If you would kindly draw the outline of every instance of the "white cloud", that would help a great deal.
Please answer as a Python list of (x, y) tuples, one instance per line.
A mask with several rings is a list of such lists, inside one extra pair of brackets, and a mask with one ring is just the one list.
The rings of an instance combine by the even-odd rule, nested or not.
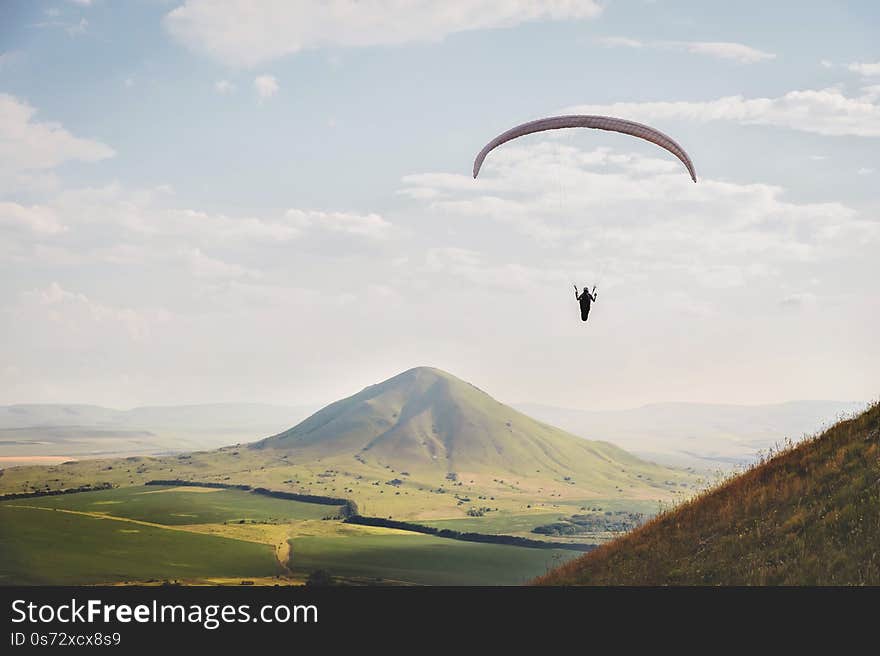
[(677, 50), (724, 59), (730, 60), (745, 64), (750, 64), (775, 58), (776, 54), (763, 51), (737, 42), (677, 41), (642, 41), (626, 37), (614, 36), (597, 39), (599, 43), (607, 47), (620, 47)]
[(639, 40), (627, 37), (613, 36), (603, 37), (598, 39), (598, 42), (603, 45), (609, 47), (620, 47), (641, 48), (645, 46), (645, 43)]
[(569, 280), (565, 273), (554, 268), (533, 267), (517, 263), (509, 263), (495, 264), (486, 262), (482, 254), (472, 250), (454, 247), (429, 248), (425, 256), (425, 270), (430, 273), (439, 274), (445, 277), (450, 275), (465, 281), (472, 287), (488, 287), (498, 290), (518, 293), (543, 286), (568, 284)]
[(93, 0), (69, 0), (71, 3), (86, 7), (90, 6), (93, 4)]
[(820, 64), (823, 68), (827, 69), (831, 69), (835, 65), (831, 61), (826, 59), (822, 59), (821, 61), (820, 59)]
[(131, 88), (135, 85), (134, 80), (132, 77), (128, 77), (124, 79), (123, 84), (126, 88)]
[(589, 19), (601, 14), (601, 5), (594, 0), (511, 0), (501, 3), (490, 0), (413, 0), (407, 3), (396, 0), (335, 0), (292, 2), (285, 0), (266, 0), (256, 3), (246, 0), (188, 0), (167, 14), (165, 24), (172, 35), (191, 49), (210, 56), (230, 65), (250, 67), (307, 49), (336, 46), (349, 47), (388, 45), (441, 40), (448, 35), (462, 31), (510, 27), (527, 22), (542, 20)]
[(226, 94), (234, 92), (236, 88), (234, 84), (227, 80), (223, 79), (215, 82), (214, 87), (217, 92), (221, 94)]
[(862, 167), (857, 170), (857, 174), (860, 175), (864, 176), (872, 174), (875, 172), (875, 169), (871, 167)]
[(71, 24), (66, 26), (65, 28), (68, 33), (73, 36), (85, 33), (87, 31), (89, 23), (85, 18), (81, 18), (78, 23)]
[[(471, 231), (481, 229), (479, 219), (496, 221), (537, 242), (551, 244), (563, 269), (565, 258), (590, 262), (591, 276), (600, 267), (624, 260), (631, 279), (657, 272), (696, 279), (705, 288), (740, 287), (757, 278), (773, 276), (782, 264), (811, 262), (849, 251), (852, 244), (880, 240), (880, 224), (865, 220), (853, 209), (839, 202), (797, 203), (786, 199), (785, 189), (763, 184), (737, 184), (706, 179), (694, 186), (676, 163), (665, 158), (620, 153), (601, 148), (586, 152), (551, 141), (524, 146), (508, 145), (494, 153), (485, 174), (488, 190), (478, 182), (466, 187), (463, 176), (428, 174), (406, 176), (403, 184), (421, 190), (413, 199), (450, 222), (457, 217), (468, 219)], [(464, 276), (482, 269), (473, 252), (443, 251), (428, 264), (442, 263)]]
[(670, 47), (679, 47), (695, 54), (701, 54), (735, 61), (740, 63), (749, 64), (767, 60), (775, 59), (775, 54), (760, 50), (743, 44), (728, 42), (679, 42), (677, 43), (670, 43)]
[(808, 292), (798, 292), (786, 296), (779, 301), (779, 305), (786, 309), (797, 309), (816, 305), (818, 299), (814, 293)]
[(0, 201), (0, 227), (23, 229), (37, 234), (48, 235), (58, 234), (68, 229), (60, 223), (56, 214), (51, 208), (43, 206), (34, 206), (28, 207), (13, 203)]
[(279, 91), (279, 86), (276, 78), (271, 75), (266, 74), (255, 77), (254, 81), (254, 87), (261, 99), (267, 99), (275, 95)]
[(194, 275), (201, 278), (218, 279), (261, 278), (261, 273), (257, 271), (207, 255), (198, 248), (184, 250), (182, 254), (189, 263)]
[(873, 76), (880, 75), (880, 61), (872, 63), (856, 62), (849, 64), (847, 68), (851, 71), (864, 76)]
[(52, 169), (66, 162), (74, 160), (92, 162), (115, 156), (113, 149), (103, 143), (74, 136), (56, 122), (34, 122), (35, 109), (26, 103), (10, 95), (0, 93), (0, 178), (15, 179), (19, 174)]
[(138, 310), (131, 308), (113, 306), (94, 301), (84, 294), (67, 290), (55, 281), (47, 287), (21, 293), (21, 302), (14, 310), (14, 314), (22, 320), (30, 322), (48, 322), (62, 327), (68, 337), (86, 337), (93, 339), (103, 330), (112, 330), (116, 327), (122, 328), (131, 340), (140, 341), (147, 339), (156, 325), (169, 321), (171, 317), (170, 313), (164, 309)]
[(379, 215), (374, 213), (366, 214), (360, 214), (345, 212), (329, 212), (310, 210), (291, 209), (286, 212), (285, 219), (295, 228), (301, 230), (317, 229), (332, 232), (375, 238), (385, 237), (392, 225)]
[(832, 136), (852, 135), (873, 137), (880, 136), (880, 87), (863, 87), (861, 96), (848, 96), (838, 89), (792, 91), (775, 98), (745, 98), (741, 96), (724, 97), (709, 101), (663, 101), (630, 103), (624, 102), (605, 105), (580, 105), (567, 110), (578, 113), (587, 113), (621, 115), (638, 120), (679, 119), (691, 121), (731, 121), (746, 125), (769, 125)]

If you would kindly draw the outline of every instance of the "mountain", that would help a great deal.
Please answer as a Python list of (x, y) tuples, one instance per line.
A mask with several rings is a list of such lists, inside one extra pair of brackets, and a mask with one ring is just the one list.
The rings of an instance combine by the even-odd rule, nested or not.
[(688, 466), (704, 470), (726, 470), (754, 462), (760, 451), (765, 451), (788, 438), (796, 441), (807, 435), (812, 435), (842, 418), (864, 410), (866, 403), (816, 400), (763, 405), (749, 405), (678, 403), (651, 404), (636, 408), (612, 411), (587, 411), (532, 404), (516, 404), (516, 408), (534, 417), (585, 438), (606, 440), (641, 457), (675, 466)]
[[(105, 484), (131, 486), (158, 479), (248, 485), (303, 494), (353, 499), (363, 514), (398, 519), (465, 521), (470, 529), (532, 534), (533, 527), (588, 511), (602, 517), (596, 539), (605, 539), (626, 516), (633, 522), (657, 510), (658, 505), (691, 494), (703, 484), (695, 474), (644, 461), (607, 442), (586, 440), (531, 418), (499, 402), (475, 386), (437, 369), (419, 366), (331, 404), (294, 425), (288, 420), (257, 442), (254, 433), (235, 440), (227, 432), (235, 417), (201, 409), (150, 409), (125, 412), (125, 418), (114, 417), (111, 425), (129, 430), (145, 424), (162, 436), (182, 435), (180, 428), (161, 429), (162, 424), (187, 427), (186, 439), (218, 439), (219, 432), (193, 433), (192, 427), (222, 420), (226, 447), (185, 453), (184, 438), (173, 439), (174, 452), (144, 458), (142, 453), (117, 451), (134, 440), (155, 440), (154, 436), (91, 438), (90, 445), (110, 451), (106, 459), (89, 458), (48, 467), (11, 465), (50, 465), (46, 457), (32, 457), (29, 462), (12, 462), (0, 450), (0, 464), (10, 465), (0, 473), (0, 493), (53, 489)], [(55, 435), (67, 428), (40, 428), (41, 435)], [(264, 421), (282, 421), (287, 410), (280, 410)], [(119, 430), (103, 424), (92, 432)], [(46, 437), (52, 449), (62, 448)], [(71, 448), (72, 438), (62, 446)]]
[(663, 481), (671, 475), (670, 470), (645, 462), (606, 442), (584, 440), (531, 418), (497, 401), (478, 388), (438, 369), (419, 366), (330, 405), (288, 430), (254, 444), (253, 449), (295, 450), (303, 458), (315, 459), (342, 456), (406, 471), (477, 475), (490, 474), (495, 477), (548, 478), (577, 481), (606, 490), (625, 485), (643, 488), (648, 480)]
[(880, 404), (875, 404), (857, 417), (839, 422), (817, 437), (790, 448), (741, 475), (591, 553), (548, 573), (537, 582), (549, 585), (694, 585), (880, 585)]
[(151, 406), (120, 410), (92, 405), (72, 404), (27, 404), (0, 406), (0, 458), (5, 462), (36, 457), (55, 456), (63, 458), (135, 453), (142, 454), (212, 448), (236, 442), (249, 441), (274, 433), (309, 414), (314, 408), (310, 407), (239, 403), (177, 406)]

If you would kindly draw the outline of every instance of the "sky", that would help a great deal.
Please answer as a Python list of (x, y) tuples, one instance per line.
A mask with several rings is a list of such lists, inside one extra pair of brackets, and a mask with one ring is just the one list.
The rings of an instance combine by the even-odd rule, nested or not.
[[(114, 407), (242, 401), (293, 404), (324, 404), (416, 365), (436, 366), (472, 382), (501, 400), (588, 409), (621, 408), (656, 402), (772, 403), (795, 399), (871, 400), (879, 396), (880, 242), (880, 6), (873, 2), (752, 2), (537, 0), (378, 0), (307, 2), (227, 0), (3, 0), (0, 11), (0, 403), (90, 403)], [(490, 138), (520, 122), (561, 113), (606, 114), (648, 123), (676, 138), (695, 162), (699, 183), (693, 184), (677, 159), (648, 142), (593, 130), (567, 130), (526, 137), (490, 153), (477, 181), (470, 176), (473, 157)], [(584, 325), (571, 284), (598, 286), (598, 300)]]

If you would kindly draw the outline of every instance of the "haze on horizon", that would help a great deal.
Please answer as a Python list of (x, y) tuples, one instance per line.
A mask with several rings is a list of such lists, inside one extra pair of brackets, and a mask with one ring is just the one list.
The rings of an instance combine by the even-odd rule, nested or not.
[[(475, 384), (500, 400), (587, 409), (623, 408), (664, 401), (757, 404), (803, 399), (867, 400), (877, 398), (879, 292), (880, 54), (876, 39), (880, 8), (873, 2), (791, 8), (754, 2), (709, 7), (697, 2), (561, 2), (553, 0), (482, 1), (418, 2), (392, 13), (381, 0), (346, 5), (298, 3), (190, 0), (132, 2), (12, 0), (0, 7), (0, 341), (0, 404), (64, 402), (118, 407), (245, 401), (319, 406), (418, 365), (435, 366)], [(612, 114), (651, 123), (676, 138), (694, 158), (700, 183), (690, 183), (677, 161), (648, 143), (593, 131), (531, 137), (493, 152), (476, 183), (469, 174), (474, 155), (489, 138), (520, 121), (565, 111)], [(580, 322), (570, 283), (599, 284), (599, 298), (587, 325)]]

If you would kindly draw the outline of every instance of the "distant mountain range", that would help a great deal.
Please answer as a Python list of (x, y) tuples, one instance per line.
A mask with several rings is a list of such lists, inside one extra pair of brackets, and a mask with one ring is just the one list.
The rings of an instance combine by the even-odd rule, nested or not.
[[(172, 453), (254, 441), (281, 432), (318, 410), (317, 406), (288, 406), (252, 403), (226, 403), (178, 406), (147, 406), (124, 410), (81, 404), (27, 404), (0, 406), (0, 458), (28, 456), (90, 457), (104, 455)], [(589, 411), (526, 403), (513, 406), (524, 414), (588, 440), (607, 441), (641, 457), (665, 464), (706, 470), (727, 469), (754, 460), (758, 452), (789, 437), (794, 440), (817, 431), (842, 416), (861, 410), (865, 403), (829, 401), (796, 401), (788, 403), (751, 406), (712, 404), (666, 403), (619, 411)], [(422, 446), (402, 437), (399, 430), (386, 436), (372, 447), (377, 453), (393, 444), (410, 449)], [(325, 425), (323, 430), (339, 430), (339, 421)], [(441, 406), (445, 401), (436, 398), (435, 409), (442, 417)], [(460, 449), (454, 440), (450, 444), (453, 453)], [(444, 424), (443, 429), (451, 432), (453, 426)], [(388, 416), (381, 420), (389, 422), (395, 418)], [(438, 445), (432, 437), (428, 444)]]
[(760, 451), (781, 443), (787, 438), (796, 441), (820, 431), (839, 419), (863, 411), (866, 402), (814, 401), (797, 401), (768, 405), (743, 405), (676, 403), (663, 403), (616, 411), (591, 411), (568, 409), (536, 404), (516, 404), (516, 408), (529, 415), (582, 437), (609, 441), (644, 458), (671, 465), (688, 466), (703, 470), (726, 470), (754, 461)]
[(249, 442), (277, 432), (300, 420), (315, 410), (313, 406), (286, 406), (246, 403), (176, 406), (150, 406), (119, 410), (92, 405), (72, 404), (27, 404), (0, 406), (0, 457), (37, 456), (90, 457), (101, 455), (150, 454), (212, 448), (238, 442)]

